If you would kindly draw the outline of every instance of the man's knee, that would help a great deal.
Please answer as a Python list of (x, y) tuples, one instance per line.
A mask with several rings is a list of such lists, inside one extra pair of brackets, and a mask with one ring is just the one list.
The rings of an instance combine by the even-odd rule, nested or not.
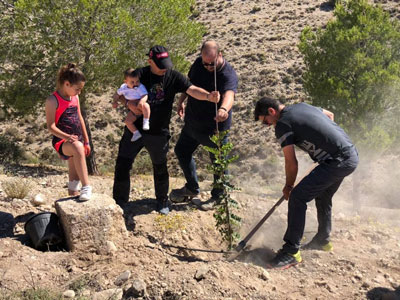
[(174, 149), (174, 153), (175, 153), (178, 159), (184, 158), (184, 157), (188, 156), (185, 150), (185, 148), (182, 143), (179, 143), (179, 140)]
[(115, 179), (119, 181), (129, 178), (129, 174), (132, 167), (132, 163), (134, 162), (130, 159), (122, 157), (117, 157), (115, 168), (115, 174), (114, 172)]
[(298, 188), (295, 187), (291, 192), (290, 195), (289, 202), (290, 200), (289, 205), (293, 205), (295, 206), (300, 204), (302, 205), (307, 204), (307, 202), (313, 199), (308, 200), (308, 198), (307, 196), (302, 189)]

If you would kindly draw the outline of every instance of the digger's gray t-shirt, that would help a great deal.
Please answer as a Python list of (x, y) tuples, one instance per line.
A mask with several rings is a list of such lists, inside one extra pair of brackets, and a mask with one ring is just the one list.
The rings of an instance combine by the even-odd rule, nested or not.
[(287, 106), (281, 111), (280, 117), (276, 125), (275, 134), (282, 148), (286, 146), (294, 144), (309, 154), (313, 161), (320, 162), (342, 157), (353, 144), (348, 135), (336, 123), (331, 120), (323, 113), (321, 109), (305, 103), (301, 103)]

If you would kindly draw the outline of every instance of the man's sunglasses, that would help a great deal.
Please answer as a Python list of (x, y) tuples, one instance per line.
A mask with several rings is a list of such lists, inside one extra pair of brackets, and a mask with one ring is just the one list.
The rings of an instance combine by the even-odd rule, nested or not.
[(214, 67), (215, 65), (215, 63), (214, 62), (208, 63), (202, 62), (203, 66), (206, 67)]

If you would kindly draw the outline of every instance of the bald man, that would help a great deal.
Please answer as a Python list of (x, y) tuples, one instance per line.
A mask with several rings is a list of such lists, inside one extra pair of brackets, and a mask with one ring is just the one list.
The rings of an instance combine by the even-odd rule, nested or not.
[[(231, 126), (232, 114), (232, 107), (234, 100), (235, 93), (237, 92), (238, 80), (236, 73), (232, 67), (224, 58), (218, 44), (214, 41), (210, 40), (203, 43), (201, 50), (201, 54), (192, 65), (188, 74), (189, 79), (193, 84), (210, 92), (215, 90), (219, 91), (221, 99), (217, 104), (217, 109), (214, 103), (207, 103), (199, 101), (189, 95), (183, 94), (180, 97), (177, 111), (180, 117), (184, 119), (185, 123), (175, 148), (175, 153), (185, 176), (186, 182), (185, 186), (179, 189), (172, 190), (170, 197), (171, 202), (183, 202), (199, 194), (200, 191), (193, 154), (199, 145), (215, 147), (215, 144), (211, 142), (210, 137), (216, 132), (217, 126), (219, 131), (229, 130)], [(213, 188), (211, 192), (211, 199), (205, 204), (200, 207), (205, 210), (212, 209), (215, 203), (218, 203), (222, 190)], [(214, 154), (210, 154), (211, 162), (215, 160)], [(219, 178), (214, 175), (214, 182)], [(227, 143), (227, 136), (223, 142)], [(187, 106), (184, 105), (187, 98)], [(216, 87), (215, 84), (215, 74), (216, 76)]]

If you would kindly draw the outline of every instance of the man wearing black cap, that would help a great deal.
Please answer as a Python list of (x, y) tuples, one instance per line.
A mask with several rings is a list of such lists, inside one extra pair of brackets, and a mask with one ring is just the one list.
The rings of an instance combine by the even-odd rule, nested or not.
[(169, 214), (168, 200), (169, 178), (167, 166), (167, 154), (169, 146), (169, 126), (174, 98), (177, 93), (186, 93), (199, 100), (217, 103), (219, 100), (219, 93), (215, 92), (211, 93), (201, 88), (195, 86), (182, 74), (172, 69), (172, 62), (166, 48), (158, 45), (151, 48), (148, 54), (148, 62), (149, 66), (137, 69), (140, 77), (141, 82), (146, 88), (148, 92), (148, 102), (151, 108), (150, 126), (150, 130), (146, 131), (142, 131), (142, 121), (140, 117), (134, 124), (142, 134), (142, 138), (134, 142), (131, 142), (132, 133), (125, 127), (124, 132), (119, 145), (119, 149), (115, 168), (113, 192), (113, 197), (117, 203), (121, 205), (129, 201), (130, 185), (130, 171), (135, 158), (142, 148), (145, 147), (149, 153), (153, 166), (153, 170), (155, 189), (155, 193), (157, 201), (157, 209), (161, 214)]
[[(176, 202), (182, 202), (197, 195), (200, 191), (193, 154), (199, 145), (211, 147), (217, 146), (210, 140), (210, 136), (214, 135), (218, 126), (218, 131), (224, 131), (230, 129), (232, 117), (232, 107), (237, 90), (238, 80), (236, 73), (232, 67), (224, 58), (220, 50), (218, 44), (214, 41), (210, 40), (204, 42), (201, 48), (201, 54), (191, 66), (188, 76), (192, 83), (209, 91), (218, 90), (221, 95), (221, 100), (217, 106), (213, 103), (208, 103), (197, 101), (190, 95), (182, 94), (179, 100), (178, 107), (178, 114), (186, 120), (175, 148), (175, 152), (186, 179), (186, 184), (181, 188), (172, 190), (170, 197), (171, 201)], [(201, 204), (201, 209), (206, 210), (212, 209), (215, 203), (219, 202), (219, 198), (222, 193), (220, 189), (213, 188), (211, 192), (211, 199)], [(212, 162), (216, 159), (212, 153), (210, 156)], [(184, 105), (185, 98), (188, 98), (186, 108)], [(214, 176), (214, 183), (218, 180), (217, 176)], [(227, 136), (223, 142), (227, 143)]]

